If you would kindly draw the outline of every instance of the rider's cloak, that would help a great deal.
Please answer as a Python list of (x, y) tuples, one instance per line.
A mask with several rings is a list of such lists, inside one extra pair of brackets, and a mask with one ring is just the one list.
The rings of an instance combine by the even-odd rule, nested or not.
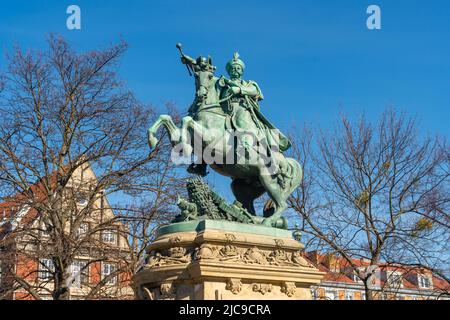
[[(258, 91), (258, 95), (253, 97), (248, 95), (238, 94), (238, 96), (242, 96), (245, 98), (248, 110), (251, 114), (256, 126), (264, 133), (267, 140), (268, 146), (277, 146), (279, 150), (283, 152), (287, 150), (291, 147), (291, 143), (288, 138), (265, 117), (260, 110), (258, 102), (259, 101), (263, 100), (263, 95), (259, 86), (255, 81), (249, 80), (242, 80), (241, 84), (246, 87), (250, 86), (254, 86)], [(222, 93), (228, 91), (226, 86), (222, 86), (219, 84)], [(219, 95), (222, 97), (227, 93)]]

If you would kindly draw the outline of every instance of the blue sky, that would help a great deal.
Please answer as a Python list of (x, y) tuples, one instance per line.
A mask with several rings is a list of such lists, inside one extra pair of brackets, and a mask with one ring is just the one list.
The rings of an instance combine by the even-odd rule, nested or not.
[[(194, 94), (193, 81), (180, 61), (175, 44), (182, 41), (186, 53), (193, 56), (211, 54), (219, 75), (225, 72), (225, 65), (236, 49), (248, 66), (244, 78), (257, 80), (266, 98), (261, 105), (262, 111), (277, 125), (286, 130), (293, 123), (308, 123), (325, 128), (333, 124), (339, 112), (350, 114), (364, 111), (369, 118), (377, 117), (385, 107), (392, 106), (418, 116), (423, 133), (439, 133), (449, 137), (450, 91), (450, 2), (446, 0), (430, 0), (362, 1), (358, 0), (324, 1), (191, 1), (106, 1), (17, 0), (0, 2), (0, 48), (5, 53), (15, 41), (23, 47), (44, 48), (46, 35), (51, 32), (61, 33), (78, 50), (103, 48), (123, 37), (131, 46), (121, 63), (121, 76), (142, 101), (161, 106), (168, 100), (175, 102), (183, 109), (191, 102)], [(371, 30), (366, 29), (367, 7), (371, 4), (380, 5), (382, 15), (382, 30)], [(66, 27), (66, 7), (71, 4), (80, 5), (82, 29), (69, 31)], [(0, 70), (5, 66), (3, 55), (0, 59)]]
[[(50, 32), (60, 33), (71, 41), (76, 49), (85, 50), (102, 47), (123, 38), (131, 45), (122, 62), (121, 75), (143, 101), (161, 105), (169, 99), (183, 107), (191, 102), (193, 95), (193, 82), (180, 62), (175, 42), (183, 42), (185, 52), (193, 56), (211, 54), (220, 74), (225, 73), (224, 66), (235, 50), (239, 51), (247, 66), (245, 78), (256, 80), (260, 85), (265, 96), (262, 106), (264, 113), (278, 125), (287, 128), (291, 122), (308, 122), (325, 127), (330, 125), (340, 110), (349, 114), (363, 110), (370, 116), (377, 116), (383, 108), (391, 105), (418, 115), (422, 122), (422, 128), (430, 133), (439, 132), (448, 136), (450, 130), (447, 125), (450, 111), (450, 2), (445, 0), (373, 1), (348, 0), (336, 1), (287, 1), (281, 2), (243, 1), (210, 1), (198, 2), (176, 1), (105, 1), (17, 0), (0, 2), (0, 46), (3, 51), (10, 49), (13, 42), (17, 42), (24, 47), (45, 47), (45, 36)], [(382, 29), (373, 31), (366, 29), (366, 9), (369, 4), (379, 4), (382, 12)], [(82, 29), (70, 31), (66, 28), (66, 7), (71, 4), (80, 5), (82, 15)], [(3, 56), (0, 60), (0, 69), (4, 63)]]

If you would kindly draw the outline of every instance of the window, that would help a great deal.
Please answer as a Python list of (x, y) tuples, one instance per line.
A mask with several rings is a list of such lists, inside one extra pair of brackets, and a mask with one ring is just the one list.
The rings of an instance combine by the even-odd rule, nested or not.
[[(103, 263), (102, 272), (102, 279), (103, 279), (112, 274), (116, 271), (116, 267), (114, 264), (110, 263)], [(105, 283), (108, 284), (112, 285), (116, 284), (116, 278), (118, 277), (112, 277)]]
[(425, 275), (418, 274), (418, 282), (420, 287), (423, 288), (428, 289), (432, 287), (432, 282), (430, 277)]
[(357, 274), (353, 274), (352, 276), (352, 280), (355, 282), (359, 283), (363, 283), (363, 281), (361, 280)]
[(44, 280), (52, 278), (52, 274), (54, 271), (54, 265), (52, 260), (50, 259), (40, 259), (39, 272), (39, 278), (43, 279)]
[(345, 293), (345, 300), (353, 300), (353, 292), (347, 291)]
[(325, 294), (326, 299), (329, 300), (338, 300), (338, 295), (336, 291), (334, 290), (327, 290)]
[(312, 300), (317, 300), (318, 297), (316, 289), (311, 289), (311, 292)]
[(361, 295), (361, 300), (366, 300), (366, 296), (365, 292), (362, 292)]
[(82, 238), (86, 236), (89, 230), (89, 224), (87, 223), (81, 223), (79, 227), (76, 232), (76, 238), (78, 239)]
[(42, 222), (41, 231), (42, 229), (42, 236), (47, 237), (49, 237), (51, 235), (52, 227), (50, 224)]
[(82, 206), (86, 206), (88, 203), (89, 202), (87, 194), (82, 192), (78, 192), (76, 195), (76, 198), (78, 205)]
[(106, 243), (111, 243), (115, 244), (116, 242), (116, 233), (112, 230), (104, 230), (102, 234), (102, 241)]
[(87, 263), (86, 261), (79, 260), (75, 260), (71, 266), (71, 271), (73, 280), (72, 283), (74, 286), (79, 288), (83, 284), (87, 284), (89, 281), (89, 267), (86, 267)]

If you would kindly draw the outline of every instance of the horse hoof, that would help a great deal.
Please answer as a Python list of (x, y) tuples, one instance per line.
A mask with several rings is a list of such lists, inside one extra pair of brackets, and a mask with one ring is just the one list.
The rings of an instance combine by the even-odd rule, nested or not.
[(272, 219), (268, 218), (267, 218), (263, 220), (262, 223), (262, 224), (266, 226), (270, 226), (271, 228), (272, 224)]
[(148, 140), (150, 148), (152, 149), (156, 147), (158, 140), (156, 137), (152, 136), (150, 136)]
[(187, 156), (190, 156), (192, 154), (193, 150), (192, 146), (188, 145), (184, 145), (183, 150), (183, 154)]

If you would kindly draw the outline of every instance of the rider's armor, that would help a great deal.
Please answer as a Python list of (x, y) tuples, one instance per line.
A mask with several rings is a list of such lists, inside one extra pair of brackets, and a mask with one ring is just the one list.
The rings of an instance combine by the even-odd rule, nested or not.
[(231, 115), (236, 111), (236, 109), (240, 107), (247, 108), (247, 104), (245, 98), (244, 98), (241, 96), (233, 96), (233, 97), (226, 101), (227, 102), (223, 105), (224, 111), (226, 114)]

